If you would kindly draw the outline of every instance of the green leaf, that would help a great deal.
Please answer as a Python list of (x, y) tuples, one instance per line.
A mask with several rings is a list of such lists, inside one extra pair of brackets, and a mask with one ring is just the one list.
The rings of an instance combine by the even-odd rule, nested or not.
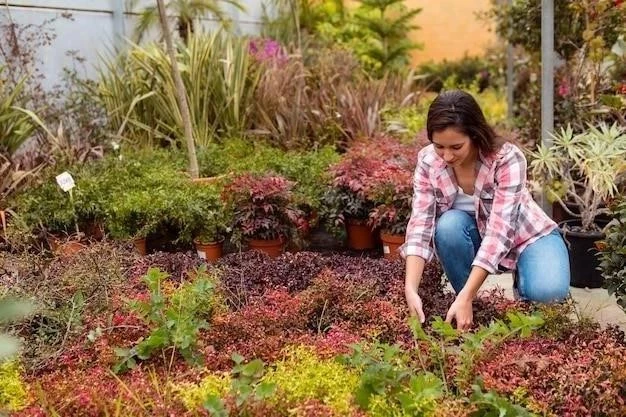
[(456, 339), (459, 335), (459, 332), (453, 328), (452, 324), (444, 321), (441, 317), (435, 317), (432, 325), (433, 331), (446, 340)]
[(241, 364), (245, 359), (244, 357), (237, 353), (233, 353), (231, 356), (231, 359), (237, 364)]
[(273, 396), (277, 389), (277, 384), (275, 383), (262, 382), (256, 386), (255, 391), (255, 397), (259, 400), (263, 400)]
[(218, 417), (228, 417), (228, 411), (225, 406), (223, 401), (217, 395), (212, 394), (207, 396), (203, 403), (203, 408), (210, 413), (211, 416)]

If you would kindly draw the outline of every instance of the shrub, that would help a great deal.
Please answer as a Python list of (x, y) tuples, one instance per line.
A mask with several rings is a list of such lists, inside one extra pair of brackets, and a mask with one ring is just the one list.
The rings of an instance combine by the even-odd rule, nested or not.
[(302, 226), (303, 214), (295, 205), (294, 198), (292, 192), (293, 183), (280, 176), (243, 174), (233, 179), (224, 189), (222, 196), (226, 202), (234, 208), (234, 228), (233, 241), (241, 245), (243, 238), (268, 240), (281, 238), (289, 240), (297, 238), (297, 228)]
[(5, 361), (0, 363), (0, 410), (3, 410), (12, 412), (21, 410), (27, 405), (30, 399), (25, 385), (21, 377), (22, 367), (15, 359), (10, 361)]
[(117, 349), (116, 354), (122, 359), (114, 368), (114, 372), (120, 372), (135, 368), (137, 359), (144, 360), (149, 359), (153, 353), (163, 349), (172, 348), (183, 356), (189, 363), (197, 363), (200, 359), (196, 352), (198, 332), (208, 326), (207, 320), (216, 309), (218, 302), (214, 294), (214, 281), (199, 268), (193, 281), (184, 283), (179, 286), (170, 294), (164, 293), (163, 282), (169, 275), (152, 267), (143, 278), (150, 292), (149, 300), (132, 300), (129, 305), (131, 310), (142, 318), (151, 329), (150, 335), (131, 349)]
[(429, 62), (418, 65), (417, 73), (424, 75), (425, 79), (423, 81), (426, 85), (429, 91), (440, 92), (447, 80), (453, 76), (458, 84), (468, 86), (477, 83), (478, 91), (481, 92), (489, 86), (492, 81), (491, 78), (497, 76), (497, 71), (485, 58), (468, 56), (467, 55), (462, 58), (452, 61), (444, 60), (440, 62)]
[(626, 199), (623, 198), (613, 203), (611, 212), (615, 219), (605, 230), (605, 239), (597, 244), (600, 250), (600, 266), (604, 280), (603, 287), (608, 289), (609, 294), (614, 294), (619, 305), (626, 310)]
[(477, 373), (483, 380), (487, 388), (494, 389), (504, 395), (521, 395), (528, 404), (542, 414), (567, 415), (620, 415), (626, 412), (626, 405), (623, 400), (623, 388), (626, 380), (625, 347), (623, 333), (612, 330), (598, 332), (574, 333), (562, 340), (558, 340), (535, 337), (525, 340), (513, 340), (504, 344), (494, 354), (477, 363)]
[(413, 174), (411, 170), (398, 168), (390, 166), (377, 171), (375, 175), (370, 179), (369, 189), (367, 193), (369, 199), (375, 202), (376, 206), (369, 214), (369, 223), (372, 229), (380, 228), (381, 231), (388, 233), (402, 235), (406, 234), (406, 228), (411, 214), (412, 208), (411, 204), (413, 195)]
[(200, 169), (203, 176), (213, 176), (244, 173), (249, 172), (259, 174), (274, 172), (294, 182), (293, 192), (295, 201), (300, 205), (319, 210), (324, 189), (322, 185), (327, 182), (329, 166), (338, 160), (339, 156), (331, 146), (325, 146), (317, 149), (298, 151), (284, 151), (278, 148), (267, 145), (260, 141), (253, 141), (242, 139), (234, 138), (226, 140), (221, 144), (213, 144), (199, 149), (198, 154)]
[(306, 402), (308, 400), (317, 400), (322, 404), (327, 405), (337, 415), (350, 415), (352, 408), (352, 396), (358, 385), (358, 378), (357, 373), (331, 359), (321, 359), (309, 348), (301, 346), (294, 346), (284, 349), (284, 358), (277, 362), (263, 377), (263, 381), (277, 385), (277, 395), (269, 399), (274, 405), (284, 409), (288, 409)]
[[(128, 288), (123, 272), (135, 255), (131, 250), (108, 242), (97, 242), (66, 259), (57, 258), (50, 261), (43, 257), (25, 253), (22, 258), (14, 257), (4, 264), (6, 269), (15, 272), (16, 280), (9, 287), (9, 294), (32, 301), (36, 308), (35, 313), (30, 319), (15, 325), (13, 331), (25, 338), (23, 361), (29, 371), (37, 370), (47, 365), (68, 349), (70, 342), (81, 333), (86, 319), (115, 308), (115, 295), (122, 288)], [(28, 267), (20, 264), (27, 261)]]
[[(110, 130), (121, 134), (133, 144), (162, 146), (180, 142), (183, 137), (181, 116), (177, 106), (174, 83), (171, 73), (169, 59), (163, 47), (155, 43), (144, 47), (136, 46), (119, 56), (106, 62), (100, 70), (100, 78), (95, 92), (100, 103), (107, 111)], [(187, 45), (181, 44), (178, 55), (179, 65), (185, 66), (182, 76), (186, 89), (192, 117), (193, 137), (201, 144), (211, 143), (218, 135), (240, 135), (247, 127), (250, 106), (258, 75), (251, 65), (247, 40), (217, 32), (213, 34), (193, 36)]]

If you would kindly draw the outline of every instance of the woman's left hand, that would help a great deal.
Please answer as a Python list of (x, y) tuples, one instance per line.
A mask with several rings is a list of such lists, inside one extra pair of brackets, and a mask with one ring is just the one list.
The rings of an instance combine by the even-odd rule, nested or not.
[(459, 294), (449, 309), (445, 321), (451, 323), (453, 319), (455, 320), (457, 329), (463, 331), (469, 330), (473, 324), (473, 311), (472, 300), (465, 297)]

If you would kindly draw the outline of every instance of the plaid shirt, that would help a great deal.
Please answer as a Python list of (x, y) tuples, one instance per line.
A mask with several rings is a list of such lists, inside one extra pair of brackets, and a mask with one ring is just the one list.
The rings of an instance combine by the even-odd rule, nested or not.
[[(479, 196), (474, 203), (476, 220), (482, 243), (472, 265), (481, 267), (491, 273), (497, 272), (499, 265), (507, 269), (515, 269), (519, 255), (528, 245), (551, 232), (557, 226), (535, 202), (526, 186), (526, 160), (520, 148), (506, 142), (499, 151), (487, 156), (480, 154), (479, 163), (480, 167), (476, 178), (474, 195)], [(414, 176), (414, 191), (412, 203), (412, 213), (408, 223), (406, 234), (406, 242), (400, 250), (403, 257), (410, 255), (417, 255), (428, 261), (434, 256), (433, 235), (436, 219), (444, 212), (451, 209), (459, 188), (453, 170), (436, 153), (433, 145), (429, 145), (419, 152), (417, 165)]]

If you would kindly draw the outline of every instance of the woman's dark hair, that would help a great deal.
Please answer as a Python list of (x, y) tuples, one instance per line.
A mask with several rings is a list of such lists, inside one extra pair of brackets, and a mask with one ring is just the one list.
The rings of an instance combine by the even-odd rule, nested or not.
[(432, 143), (434, 132), (440, 132), (448, 128), (453, 128), (457, 130), (461, 133), (467, 135), (483, 154), (490, 154), (499, 149), (502, 142), (492, 127), (488, 124), (480, 107), (474, 98), (469, 93), (459, 90), (451, 90), (440, 93), (431, 104), (428, 112), (426, 126), (428, 138)]

